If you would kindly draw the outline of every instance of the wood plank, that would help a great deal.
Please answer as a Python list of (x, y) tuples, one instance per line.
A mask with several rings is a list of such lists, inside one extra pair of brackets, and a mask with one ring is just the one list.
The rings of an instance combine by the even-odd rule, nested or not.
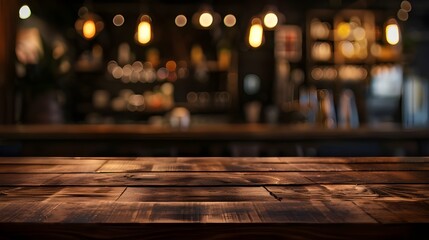
[(128, 187), (118, 200), (122, 202), (240, 202), (245, 201), (249, 202), (274, 201), (278, 201), (270, 195), (263, 187)]
[(123, 161), (110, 161), (97, 171), (100, 172), (197, 172), (201, 171), (212, 172), (261, 172), (286, 171), (290, 172), (295, 171), (339, 171), (352, 170), (344, 164), (334, 164), (326, 165), (320, 164), (306, 165), (304, 164), (296, 165), (285, 163), (261, 163), (233, 162), (229, 163), (213, 162), (203, 162), (198, 164), (192, 163), (147, 163), (131, 161), (127, 162)]
[(347, 184), (351, 183), (358, 184), (386, 184), (390, 183), (399, 184), (408, 184), (429, 183), (429, 172), (420, 171), (400, 172), (395, 172), (303, 172), (299, 173), (295, 172), (250, 172), (246, 173), (234, 172), (227, 173), (219, 172), (164, 172), (142, 173), (106, 173), (58, 174), (0, 174), (0, 186), (36, 186), (40, 185), (63, 186), (71, 185), (78, 186), (164, 186), (170, 185), (181, 186), (215, 185), (218, 186), (229, 186), (233, 185), (240, 186), (283, 185), (322, 184)]
[(37, 173), (31, 174), (15, 174), (1, 173), (0, 176), (0, 186), (24, 186), (22, 185), (31, 186), (38, 186), (46, 184), (51, 180), (56, 178), (60, 176), (60, 174), (52, 174), (48, 173), (38, 174)]
[[(105, 161), (113, 158), (106, 158), (86, 157), (87, 158), (79, 157), (0, 157), (0, 165), (7, 164), (20, 164), (24, 165), (31, 164), (49, 164), (68, 165), (72, 165), (93, 164), (102, 164), (106, 162)], [(114, 158), (116, 161), (123, 158)], [(132, 158), (125, 158), (128, 160), (132, 160)]]
[(368, 185), (367, 188), (372, 192), (378, 195), (382, 199), (386, 201), (421, 201), (429, 199), (429, 186), (425, 184), (392, 184), (390, 185)]
[[(112, 201), (116, 201), (126, 189), (125, 187), (63, 187), (51, 195), (49, 197), (46, 201), (53, 202), (89, 202)], [(39, 189), (34, 187), (31, 189)]]
[(151, 162), (133, 161), (109, 161), (99, 169), (98, 172), (161, 172), (168, 171), (172, 172), (189, 171), (225, 171), (225, 169), (222, 165), (214, 163), (207, 162), (207, 163), (192, 164), (184, 163), (169, 163), (159, 162), (155, 163)]
[(381, 163), (375, 162), (373, 163), (352, 163), (346, 164), (328, 163), (330, 164), (322, 163), (298, 163), (300, 164), (292, 163), (288, 165), (296, 171), (429, 171), (429, 163)]
[(125, 161), (109, 160), (96, 172), (140, 172), (151, 171), (154, 163), (148, 163), (144, 161), (132, 161), (134, 160), (129, 161)]
[(381, 223), (428, 223), (429, 219), (429, 205), (423, 201), (412, 202), (404, 201), (354, 201), (357, 206), (358, 206), (376, 220)]
[(44, 201), (50, 197), (61, 189), (61, 187), (51, 187), (47, 188), (35, 187), (2, 187), (0, 190), (0, 202), (25, 202), (40, 201)]
[(282, 200), (304, 200), (308, 199), (315, 200), (326, 200), (335, 199), (347, 201), (350, 201), (354, 199), (375, 199), (380, 196), (378, 194), (371, 192), (366, 186), (360, 185), (352, 185), (337, 184), (333, 185), (319, 185), (297, 186), (267, 186), (267, 189), (280, 199)]
[(192, 163), (191, 161), (184, 163), (180, 162), (170, 163), (165, 163), (161, 161), (157, 162), (151, 161), (146, 162), (142, 161), (109, 161), (98, 170), (98, 172), (162, 172), (166, 171), (175, 172), (182, 172), (191, 171), (195, 172), (202, 171), (242, 172), (254, 172), (258, 171), (262, 172), (267, 171), (269, 172), (278, 171), (276, 172), (285, 171), (291, 172), (318, 171), (334, 172), (343, 171), (416, 171), (429, 170), (429, 163), (390, 163), (376, 163), (366, 164), (368, 163), (347, 164), (329, 163), (331, 164), (321, 163), (260, 163), (240, 161), (232, 161), (230, 162), (214, 160), (212, 161), (203, 161), (199, 163)]
[[(233, 172), (229, 173), (215, 172), (155, 172), (151, 173), (100, 173), (66, 174), (62, 174), (41, 184), (55, 186), (254, 186), (284, 184), (310, 184), (311, 182), (299, 173), (290, 172), (280, 173), (268, 173), (264, 172), (260, 173), (247, 173)], [(21, 177), (19, 184), (32, 184), (31, 179), (26, 179)], [(13, 179), (9, 179), (9, 184), (14, 184)], [(2, 174), (0, 174), (0, 183), (2, 178)]]
[(357, 157), (359, 158), (351, 157), (295, 157), (279, 157), (280, 162), (293, 163), (321, 163), (325, 164), (340, 163), (429, 163), (429, 157)]
[(19, 164), (0, 164), (0, 173), (86, 173), (94, 172), (102, 166), (103, 162), (100, 163), (92, 164), (52, 164), (48, 163), (42, 164), (25, 164), (27, 165)]
[(351, 170), (356, 171), (429, 171), (429, 163), (374, 163), (368, 164), (360, 163), (358, 164), (349, 164), (347, 165)]
[(279, 157), (275, 157), (178, 157), (176, 162), (184, 163), (199, 164), (202, 162), (206, 162), (206, 161), (210, 162), (231, 163), (277, 163), (281, 162)]
[(369, 184), (365, 185), (359, 184), (330, 184), (328, 185), (289, 186), (267, 186), (266, 188), (276, 196), (281, 199), (285, 199), (298, 200), (303, 199), (322, 200), (337, 199), (347, 201), (361, 200), (384, 201), (423, 201), (429, 199), (429, 189), (427, 185), (423, 184), (395, 184), (391, 185), (387, 184)]
[(57, 222), (66, 223), (184, 223), (305, 223), (309, 224), (346, 223), (377, 223), (352, 202), (336, 201), (294, 201), (276, 202), (170, 202), (148, 203), (99, 202), (71, 203), (36, 202), (32, 203), (0, 203), (0, 223), (8, 222), (17, 223), (53, 223)]
[(319, 184), (340, 184), (344, 183), (367, 184), (402, 184), (400, 183), (408, 184), (429, 183), (429, 171), (389, 171), (385, 172), (379, 171), (368, 171), (364, 172), (302, 172), (301, 174), (313, 182)]
[(61, 202), (71, 202), (104, 201), (116, 201), (124, 191), (126, 187), (10, 187), (6, 188), (0, 188), (0, 202), (33, 202), (38, 201)]

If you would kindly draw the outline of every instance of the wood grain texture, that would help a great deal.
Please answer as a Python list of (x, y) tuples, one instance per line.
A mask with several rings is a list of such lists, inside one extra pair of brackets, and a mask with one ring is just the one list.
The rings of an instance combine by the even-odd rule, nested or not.
[[(85, 157), (1, 157), (0, 165), (9, 164), (18, 164), (22, 165), (33, 164), (35, 165), (40, 164), (40, 165), (47, 164), (70, 165), (95, 164), (103, 164), (107, 160), (113, 159), (111, 158), (107, 158)], [(115, 160), (133, 160), (136, 158), (115, 158)]]
[(266, 186), (267, 189), (281, 199), (293, 199), (300, 200), (311, 199), (326, 200), (335, 199), (347, 201), (359, 200), (384, 201), (424, 201), (429, 199), (429, 189), (427, 185), (423, 184), (392, 184), (394, 185), (386, 184), (330, 184), (322, 185), (292, 186)]
[(50, 180), (60, 176), (60, 174), (51, 173), (35, 174), (36, 173), (30, 174), (24, 173), (20, 174), (16, 173), (15, 174), (1, 173), (0, 176), (0, 186), (21, 186), (25, 185), (32, 186), (38, 186), (42, 185), (46, 183)]
[(405, 201), (355, 201), (355, 204), (379, 222), (384, 224), (389, 223), (389, 224), (396, 223), (396, 224), (403, 223), (427, 223), (429, 216), (429, 205), (422, 201), (413, 202)]
[(118, 200), (122, 202), (237, 202), (248, 201), (246, 202), (277, 201), (269, 193), (269, 192), (262, 187), (173, 187), (128, 187)]
[(351, 202), (338, 201), (291, 201), (279, 202), (271, 201), (269, 202), (146, 202), (141, 203), (129, 202), (112, 202), (60, 203), (54, 202), (0, 203), (0, 222), (6, 222), (23, 223), (27, 222), (42, 223), (52, 223), (56, 222), (71, 223), (148, 223), (272, 223), (317, 223), (321, 224), (338, 223), (376, 223), (373, 219)]
[(190, 171), (196, 172), (201, 171), (213, 171), (217, 172), (222, 171), (228, 172), (275, 171), (283, 172), (284, 171), (298, 172), (305, 171), (324, 171), (328, 172), (345, 171), (418, 171), (429, 170), (429, 161), (419, 161), (420, 164), (415, 164), (417, 160), (411, 157), (409, 161), (404, 158), (392, 158), (390, 163), (387, 158), (319, 158), (230, 158), (182, 158), (167, 158), (159, 160), (154, 160), (150, 158), (140, 158), (128, 160), (108, 160), (97, 172), (154, 172), (158, 171), (162, 172), (167, 171), (175, 172)]
[(26, 238), (41, 239), (83, 239), (104, 239), (108, 238), (121, 239), (139, 238), (150, 239), (268, 239), (277, 237), (283, 239), (419, 239), (429, 226), (429, 179), (428, 158), (203, 158), (58, 158), (0, 158), (0, 239), (19, 239)]
[(352, 183), (356, 184), (365, 183), (374, 183), (372, 184), (381, 183), (391, 184), (410, 183), (422, 183), (429, 184), (429, 171), (367, 171), (365, 172), (306, 172), (301, 174), (315, 183), (320, 184), (329, 184)]
[(19, 187), (13, 186), (15, 187), (4, 187), (0, 188), (0, 202), (34, 202), (45, 201), (57, 192), (61, 190), (61, 187), (51, 187), (47, 188), (35, 187)]
[(303, 164), (312, 163), (320, 163), (324, 164), (339, 163), (349, 163), (347, 164), (356, 163), (367, 163), (371, 164), (376, 163), (429, 163), (429, 157), (358, 157), (360, 158), (352, 157), (295, 157), (279, 157), (279, 160), (283, 162), (294, 163), (305, 163)]
[[(228, 173), (220, 172), (149, 172), (147, 173), (129, 173), (125, 174), (121, 173), (65, 174), (58, 175), (54, 178), (51, 178), (47, 181), (39, 184), (44, 185), (67, 186), (255, 186), (285, 184), (310, 184), (311, 182), (299, 173), (290, 172), (282, 173), (276, 173), (254, 172), (247, 173), (235, 172)], [(31, 184), (30, 178), (24, 183), (24, 179), (20, 179), (20, 184)], [(8, 182), (13, 183), (12, 178)], [(2, 175), (5, 174), (0, 174), (0, 182)]]

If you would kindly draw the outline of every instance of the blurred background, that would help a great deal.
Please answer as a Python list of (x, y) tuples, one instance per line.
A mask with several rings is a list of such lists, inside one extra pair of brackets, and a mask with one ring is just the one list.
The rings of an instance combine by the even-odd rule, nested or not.
[(428, 41), (429, 2), (422, 0), (319, 0), (284, 1), (232, 0), (201, 1), (193, 0), (133, 0), (117, 1), (111, 0), (73, 1), (31, 0), (1, 1), (2, 29), (9, 33), (1, 37), (2, 49), (2, 123), (13, 124), (147, 124), (152, 126), (245, 123), (282, 124), (305, 124), (326, 128), (357, 128), (365, 126), (398, 126), (402, 128), (425, 128), (429, 127)]
[[(201, 116), (201, 121), (317, 122), (319, 102), (325, 102), (324, 116), (326, 125), (388, 122), (421, 125), (428, 125), (427, 54), (427, 12), (429, 4), (424, 1), (325, 0), (321, 1), (218, 1), (84, 1), (34, 1), (19, 1), (19, 16), (17, 20), (15, 102), (15, 123), (65, 122), (70, 123), (109, 123), (156, 122), (175, 106), (186, 107), (194, 117)], [(249, 119), (245, 106), (256, 109), (256, 119)]]

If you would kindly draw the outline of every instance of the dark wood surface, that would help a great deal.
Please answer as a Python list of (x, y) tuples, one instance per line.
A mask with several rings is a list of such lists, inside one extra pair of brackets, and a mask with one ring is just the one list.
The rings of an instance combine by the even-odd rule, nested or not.
[(427, 228), (429, 224), (429, 157), (335, 158), (272, 157), (268, 158), (69, 158), (21, 157), (17, 158), (0, 158), (0, 239), (226, 239), (266, 239), (270, 238), (289, 239), (427, 239)]

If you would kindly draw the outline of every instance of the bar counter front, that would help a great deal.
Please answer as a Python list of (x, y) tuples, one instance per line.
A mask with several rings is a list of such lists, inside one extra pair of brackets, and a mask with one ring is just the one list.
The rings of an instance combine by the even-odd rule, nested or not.
[(225, 156), (241, 157), (280, 156), (396, 156), (429, 156), (429, 128), (404, 128), (395, 126), (348, 128), (338, 128), (332, 129), (302, 124), (289, 125), (285, 124), (220, 124), (192, 125), (187, 128), (176, 128), (168, 126), (154, 126), (146, 124), (107, 124), (103, 125), (89, 124), (60, 124), (56, 125), (0, 125), (0, 156), (57, 156), (80, 157), (86, 156), (97, 157), (109, 156), (132, 157), (152, 156), (165, 157), (196, 156), (200, 157)]
[(427, 239), (429, 223), (429, 157), (369, 157), (365, 158), (325, 157), (214, 157), (167, 157), (163, 158), (145, 157), (76, 158), (56, 157), (1, 157), (0, 162), (0, 239), (275, 239)]

